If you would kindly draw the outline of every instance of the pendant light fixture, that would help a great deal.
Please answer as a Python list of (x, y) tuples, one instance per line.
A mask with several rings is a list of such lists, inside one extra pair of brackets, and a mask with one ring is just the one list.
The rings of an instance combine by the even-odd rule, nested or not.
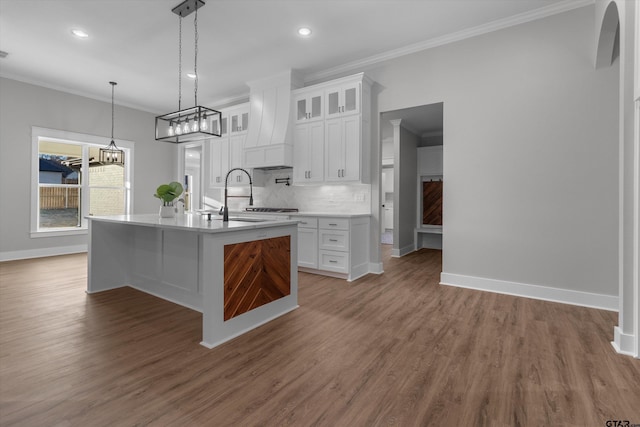
[[(156, 117), (156, 140), (177, 143), (196, 141), (208, 138), (221, 136), (221, 130), (219, 126), (221, 122), (221, 112), (198, 105), (197, 93), (198, 89), (198, 74), (197, 67), (198, 45), (198, 9), (206, 4), (201, 0), (186, 0), (172, 9), (173, 13), (177, 14), (179, 18), (179, 27), (178, 96), (178, 111)], [(181, 104), (182, 86), (182, 18), (187, 16), (195, 11), (194, 28), (195, 37), (194, 82), (194, 107), (183, 109)]]
[(112, 87), (112, 100), (111, 107), (112, 116), (111, 137), (111, 141), (109, 145), (104, 148), (100, 148), (99, 153), (99, 162), (102, 164), (113, 164), (117, 165), (124, 166), (125, 155), (123, 150), (119, 149), (116, 145), (114, 141), (114, 95), (114, 88), (117, 83), (113, 81), (109, 82)]

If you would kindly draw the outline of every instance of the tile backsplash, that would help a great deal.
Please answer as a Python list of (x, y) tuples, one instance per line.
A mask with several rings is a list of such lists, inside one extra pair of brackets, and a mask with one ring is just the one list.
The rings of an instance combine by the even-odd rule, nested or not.
[[(275, 180), (289, 177), (293, 179), (292, 170), (288, 169), (263, 172), (264, 176), (264, 187), (254, 186), (253, 192), (254, 198), (254, 206), (263, 207), (297, 208), (302, 212), (370, 213), (371, 207), (371, 186), (367, 184), (357, 184), (306, 185), (302, 186), (292, 185), (288, 186), (283, 183), (276, 184)], [(241, 210), (248, 206), (248, 199), (242, 198), (229, 198), (229, 206), (230, 210)], [(208, 190), (207, 196), (223, 203), (224, 189)], [(248, 195), (249, 191), (248, 187), (233, 187), (229, 189), (229, 195)]]

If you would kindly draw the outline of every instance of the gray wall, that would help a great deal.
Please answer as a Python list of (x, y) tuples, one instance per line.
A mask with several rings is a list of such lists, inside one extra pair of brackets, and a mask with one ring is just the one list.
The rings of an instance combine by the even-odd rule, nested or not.
[(444, 201), (443, 272), (617, 296), (618, 167), (617, 120), (618, 103), (617, 67), (595, 71), (593, 64), (594, 40), (594, 6), (580, 9), (399, 58), (366, 72), (382, 87), (378, 99), (378, 111), (382, 112), (444, 101), (444, 167), (446, 174)]
[(395, 156), (394, 179), (394, 219), (393, 242), (393, 255), (400, 256), (413, 251), (415, 247), (415, 230), (417, 223), (417, 149), (420, 138), (399, 125), (399, 140), (394, 142)]
[[(102, 136), (110, 139), (111, 127), (111, 104), (0, 77), (0, 201), (0, 253), (39, 250), (58, 247), (76, 247), (87, 243), (87, 235), (62, 237), (30, 238), (30, 215), (31, 179), (30, 160), (32, 155), (31, 126)], [(159, 202), (152, 195), (159, 184), (173, 179), (176, 165), (174, 159), (175, 147), (170, 144), (154, 142), (154, 115), (116, 105), (114, 137), (135, 142), (134, 188), (134, 213), (157, 212)], [(104, 93), (108, 96), (110, 89), (106, 81)], [(123, 85), (118, 85), (120, 89), (125, 90)]]

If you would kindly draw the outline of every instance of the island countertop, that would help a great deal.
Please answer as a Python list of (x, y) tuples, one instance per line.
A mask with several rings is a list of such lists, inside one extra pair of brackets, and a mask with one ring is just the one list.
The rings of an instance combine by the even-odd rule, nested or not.
[(297, 220), (268, 219), (254, 220), (247, 218), (230, 219), (229, 222), (223, 222), (221, 217), (213, 215), (211, 221), (208, 220), (206, 215), (191, 213), (185, 214), (178, 214), (172, 218), (162, 218), (157, 214), (138, 214), (122, 215), (100, 216), (88, 216), (87, 219), (95, 221), (109, 222), (142, 226), (172, 229), (180, 229), (185, 231), (189, 231), (209, 233), (221, 233), (235, 231), (257, 229), (283, 225), (297, 224)]

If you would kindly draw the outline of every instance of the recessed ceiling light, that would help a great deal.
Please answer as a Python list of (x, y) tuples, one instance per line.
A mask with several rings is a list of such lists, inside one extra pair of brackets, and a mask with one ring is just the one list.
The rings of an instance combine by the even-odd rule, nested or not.
[(192, 73), (187, 73), (187, 77), (192, 78), (190, 79), (194, 79), (196, 78), (196, 74)]
[(73, 35), (79, 38), (87, 38), (90, 36), (85, 31), (78, 29), (72, 29), (71, 32)]
[(306, 27), (303, 27), (298, 29), (298, 34), (301, 36), (306, 37), (310, 36), (312, 32), (310, 28)]

